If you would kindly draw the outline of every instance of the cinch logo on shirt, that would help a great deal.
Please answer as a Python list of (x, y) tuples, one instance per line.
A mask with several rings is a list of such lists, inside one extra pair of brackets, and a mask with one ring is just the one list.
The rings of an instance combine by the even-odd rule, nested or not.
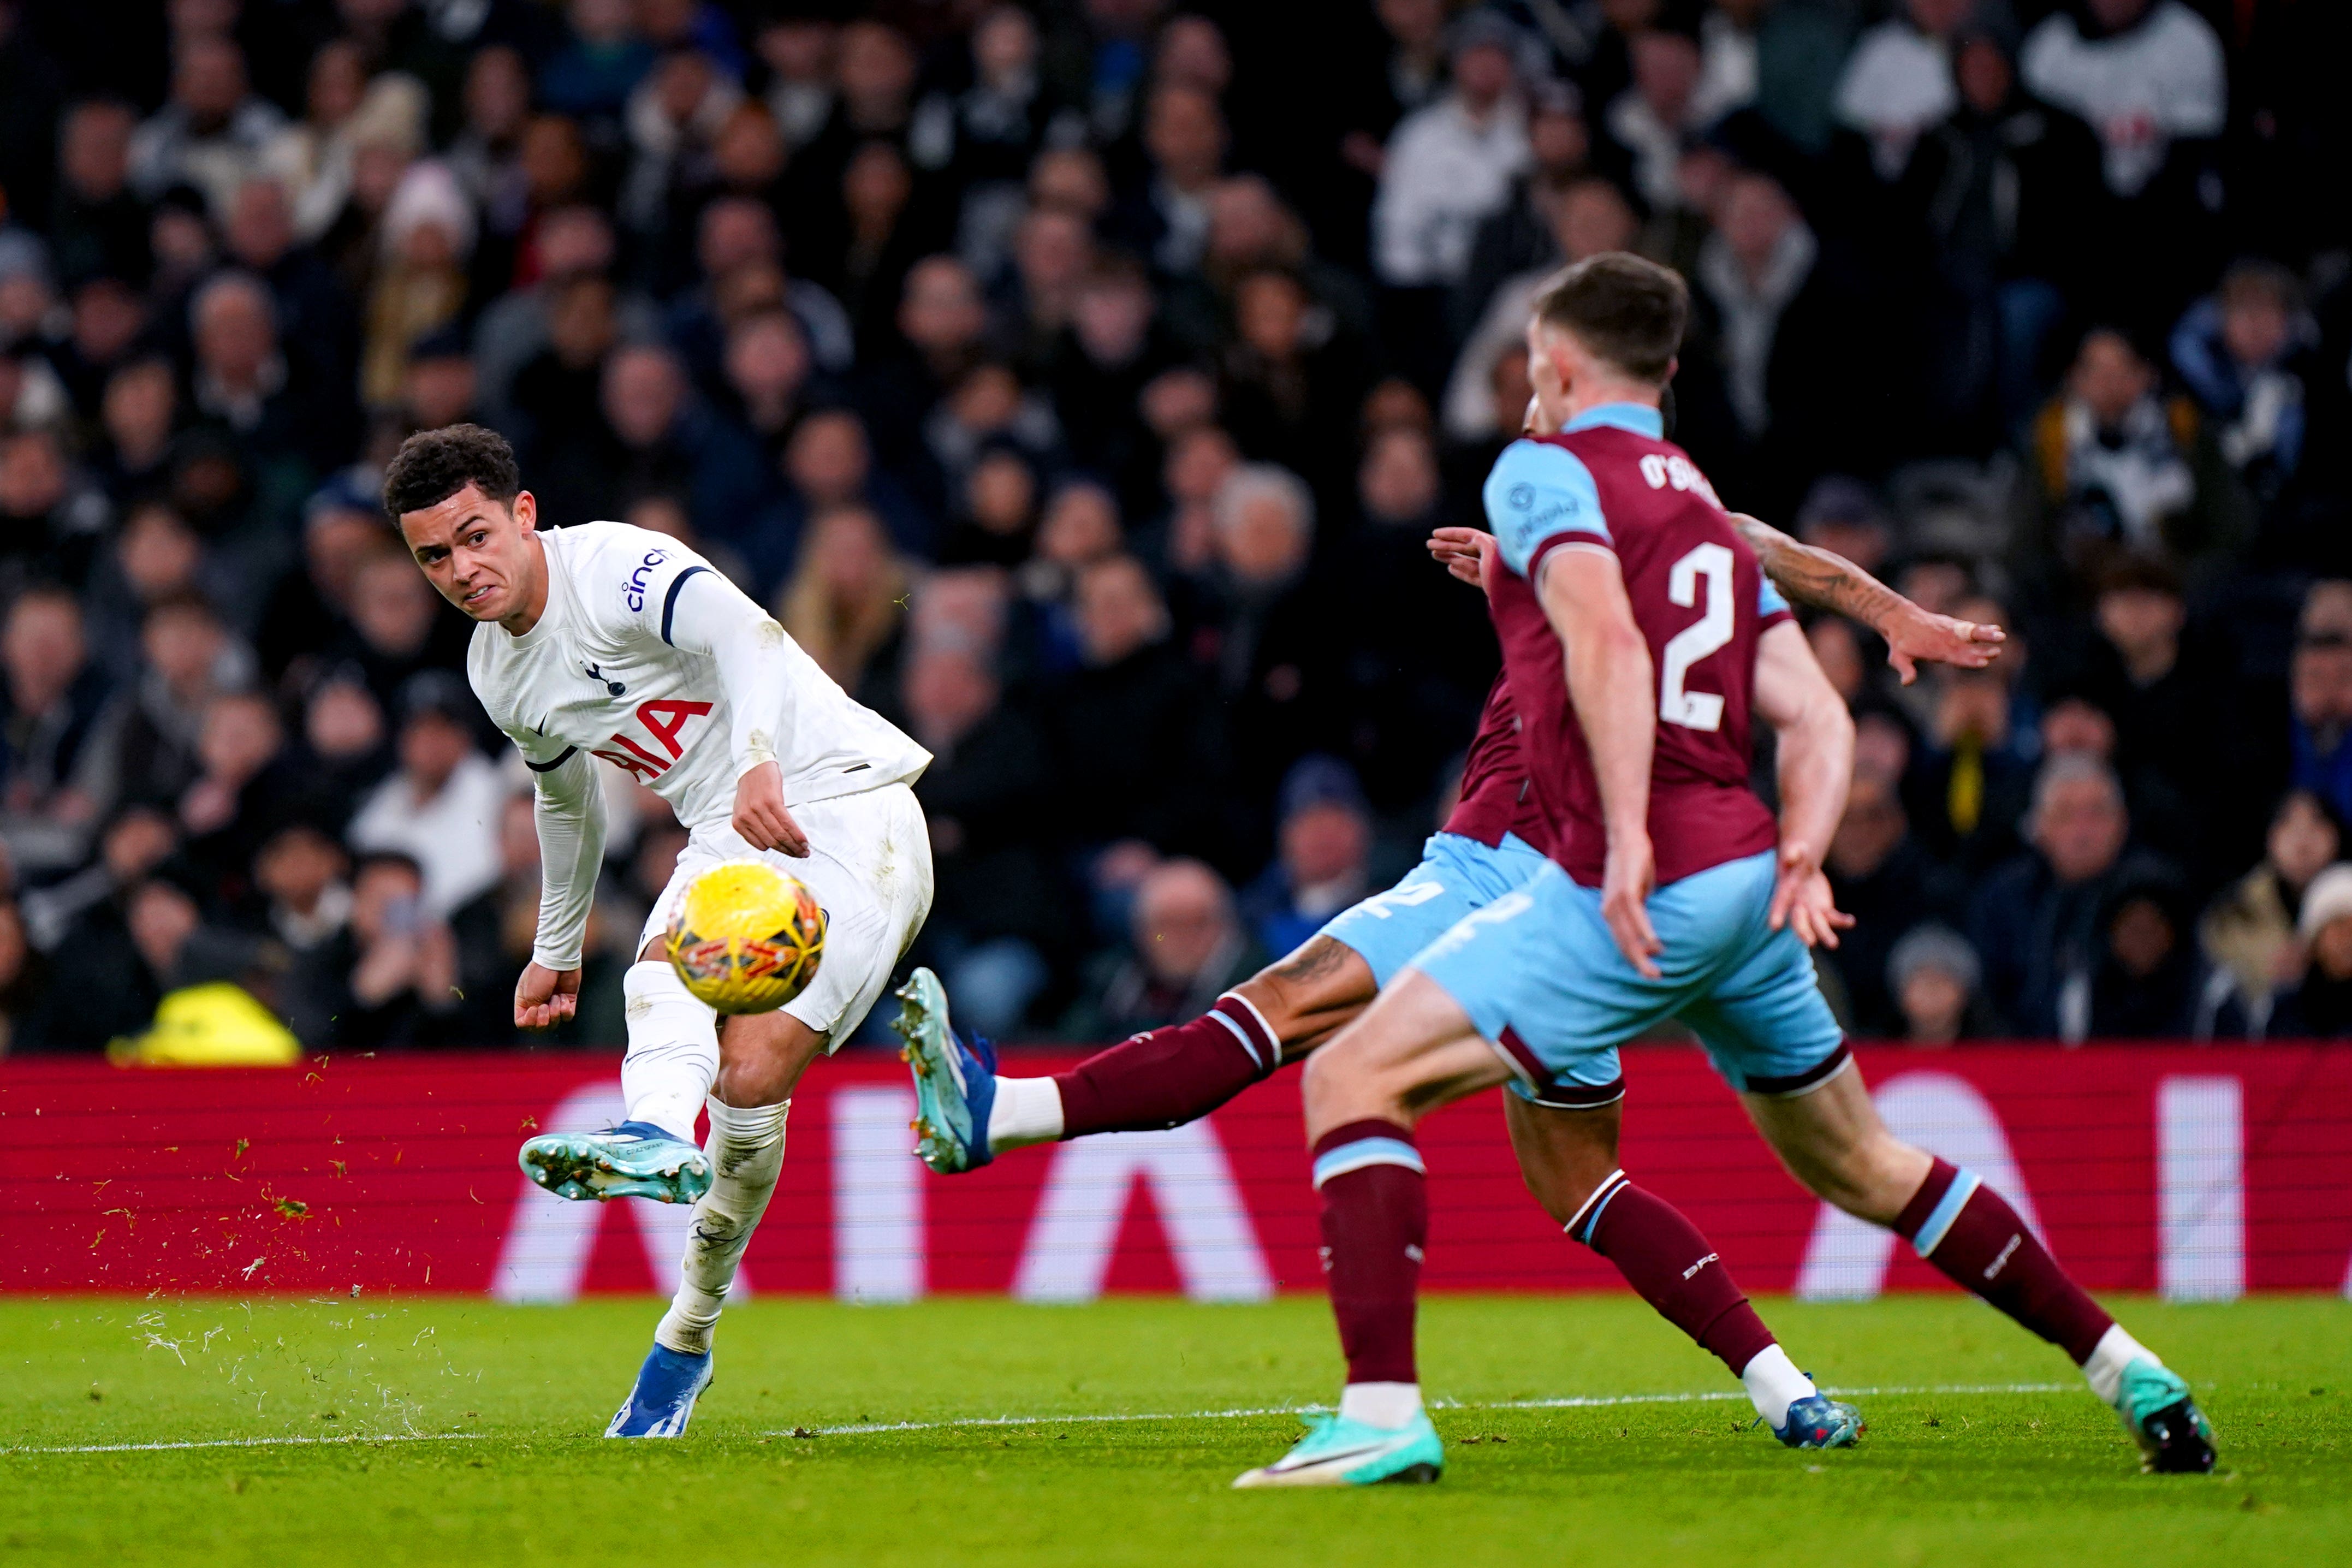
[(592, 753), (630, 772), (640, 782), (650, 783), (667, 771), (684, 752), (678, 736), (688, 718), (709, 714), (715, 705), (709, 702), (658, 699), (641, 703), (635, 712), (637, 720), (669, 755), (664, 759), (625, 735), (616, 731), (611, 738), (612, 744), (623, 750), (592, 749)]
[(645, 608), (646, 594), (650, 574), (667, 559), (666, 551), (656, 549), (649, 551), (624, 584), (624, 595), (628, 608), (633, 612), (640, 612)]

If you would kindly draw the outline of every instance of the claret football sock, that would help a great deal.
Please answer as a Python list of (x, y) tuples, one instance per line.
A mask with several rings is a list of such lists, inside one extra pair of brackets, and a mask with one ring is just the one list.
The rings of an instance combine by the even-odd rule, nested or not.
[(1892, 1226), (1937, 1268), (2033, 1332), (2066, 1351), (2078, 1366), (2086, 1365), (2115, 1321), (2066, 1275), (2010, 1205), (1972, 1173), (1936, 1158), (1927, 1178)]
[(1052, 1077), (1030, 1079), (997, 1077), (986, 1130), (989, 1150), (997, 1154), (1004, 1150), (1055, 1141), (1063, 1136), (1065, 1117), (1058, 1081)]
[[(1705, 1237), (1676, 1207), (1629, 1182), (1620, 1170), (1606, 1178), (1566, 1227), (1569, 1235), (1611, 1260), (1628, 1282), (1655, 1310), (1701, 1346), (1718, 1356), (1733, 1374), (1746, 1380), (1747, 1371), (1776, 1342)], [(1768, 1417), (1777, 1426), (1785, 1415), (1786, 1402)]]
[(711, 1127), (706, 1148), (712, 1169), (712, 1185), (695, 1205), (677, 1290), (655, 1335), (658, 1343), (677, 1352), (697, 1355), (709, 1351), (712, 1332), (749, 1240), (777, 1185), (783, 1158), (790, 1101), (760, 1108), (731, 1108), (713, 1099), (707, 1103)]
[(1282, 1048), (1257, 1009), (1235, 993), (1226, 993), (1201, 1018), (1140, 1034), (1094, 1056), (1055, 1079), (1064, 1124), (1060, 1137), (1074, 1138), (1103, 1131), (1156, 1130), (1185, 1124), (1221, 1106), (1279, 1065)]
[(1401, 1384), (1417, 1387), (1414, 1349), (1416, 1295), (1427, 1231), (1425, 1171), (1409, 1129), (1381, 1119), (1346, 1124), (1322, 1136), (1314, 1146), (1314, 1184), (1320, 1195), (1324, 1267), (1347, 1363), (1349, 1385)]
[(624, 976), (625, 1014), (629, 1044), (621, 1072), (627, 1121), (650, 1122), (685, 1142), (692, 1142), (696, 1121), (716, 1076), (719, 1061), (716, 1011), (692, 995), (667, 962), (644, 961), (632, 964)]

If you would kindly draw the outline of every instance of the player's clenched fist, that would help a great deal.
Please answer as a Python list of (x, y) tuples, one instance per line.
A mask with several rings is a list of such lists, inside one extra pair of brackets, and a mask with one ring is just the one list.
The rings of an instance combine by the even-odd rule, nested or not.
[(807, 838), (786, 807), (782, 787), (780, 765), (772, 761), (757, 764), (740, 778), (732, 826), (755, 849), (779, 851), (791, 857), (804, 858), (810, 852)]
[(556, 971), (534, 962), (526, 965), (519, 979), (515, 994), (514, 1022), (520, 1028), (548, 1029), (575, 1016), (581, 980), (581, 970)]

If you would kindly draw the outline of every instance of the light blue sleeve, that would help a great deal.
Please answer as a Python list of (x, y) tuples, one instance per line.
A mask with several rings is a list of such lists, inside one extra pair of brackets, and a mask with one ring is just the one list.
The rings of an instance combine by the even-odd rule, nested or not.
[(1790, 605), (1769, 578), (1759, 574), (1759, 591), (1757, 609), (1759, 619), (1784, 613), (1790, 613)]
[(1565, 448), (1547, 443), (1520, 439), (1503, 449), (1484, 488), (1483, 498), (1488, 521), (1507, 566), (1523, 576), (1547, 541), (1570, 533), (1588, 542), (1612, 543), (1591, 473), (1582, 461)]

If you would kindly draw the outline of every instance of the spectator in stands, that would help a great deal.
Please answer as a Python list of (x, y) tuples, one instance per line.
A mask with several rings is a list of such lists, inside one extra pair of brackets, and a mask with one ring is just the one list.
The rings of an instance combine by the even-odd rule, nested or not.
[(2110, 920), (2126, 890), (2170, 871), (2160, 859), (2138, 851), (2126, 856), (2130, 824), (2119, 782), (2105, 763), (2072, 752), (2051, 758), (2037, 775), (2026, 828), (2032, 850), (1999, 869), (1979, 885), (1970, 913), (1970, 935), (1985, 963), (1988, 999), (2026, 1036), (2081, 1040), (2095, 1021), (2093, 980), (2108, 951)]
[(1277, 857), (1241, 896), (1243, 915), (1258, 946), (1268, 953), (1290, 952), (1336, 914), (1370, 894), (1372, 825), (1370, 809), (1352, 770), (1336, 759), (1320, 755), (1303, 758), (1285, 779), (1278, 808)]
[(1059, 892), (1041, 847), (1051, 815), (1052, 781), (1038, 730), (1025, 714), (1007, 706), (983, 651), (951, 635), (936, 637), (912, 651), (902, 674), (898, 706), (905, 726), (935, 759), (916, 787), (929, 826), (937, 891), (921, 939), (981, 1034), (1001, 1037), (1016, 1031), (1051, 974), (1045, 954), (1058, 947), (1065, 923)]
[(36, 580), (58, 581), (77, 588), (84, 584), (111, 514), (104, 495), (75, 471), (55, 430), (32, 428), (0, 434), (0, 591), (12, 591)]
[(1729, 471), (1756, 486), (1757, 503), (1771, 512), (1792, 510), (1803, 480), (1855, 437), (1853, 419), (1870, 417), (1830, 392), (1852, 360), (1843, 350), (1854, 305), (1822, 264), (1820, 241), (1779, 183), (1761, 174), (1742, 174), (1727, 184), (1717, 216), (1717, 233), (1702, 246), (1693, 279), (1694, 305), (1713, 346), (1712, 357), (1733, 422)]
[(495, 769), (474, 746), (475, 705), (461, 678), (431, 670), (413, 678), (402, 689), (397, 742), (398, 770), (361, 805), (348, 836), (355, 849), (404, 854), (422, 868), (424, 905), (434, 920), (442, 920), (499, 878), (497, 828), (505, 789)]
[(2290, 668), (2290, 738), (2294, 784), (2311, 791), (2341, 818), (2352, 813), (2352, 745), (2345, 744), (2352, 731), (2352, 584), (2333, 580), (2315, 584), (2305, 598)]
[(411, 562), (379, 534), (376, 542), (362, 546), (357, 563), (349, 568), (349, 632), (328, 649), (333, 663), (352, 665), (386, 711), (395, 709), (411, 677), (427, 670), (451, 671), (462, 667), (467, 634), (461, 622), (443, 616), (441, 602)]
[(1630, 39), (1633, 84), (1608, 105), (1602, 121), (1612, 137), (1632, 156), (1631, 186), (1654, 211), (1673, 208), (1683, 197), (1680, 170), (1684, 154), (1706, 125), (1700, 115), (1706, 106), (1697, 96), (1701, 68), (1700, 46), (1690, 33), (1652, 26), (1634, 33)]
[(151, 268), (148, 212), (131, 186), (130, 153), (137, 121), (131, 107), (118, 99), (91, 97), (70, 108), (62, 123), (58, 184), (48, 231), (58, 275), (69, 281), (102, 274), (144, 283)]
[(196, 775), (174, 802), (186, 860), (226, 902), (243, 902), (248, 893), (247, 872), (258, 847), (287, 813), (301, 805), (308, 787), (287, 751), (283, 724), (272, 701), (258, 693), (232, 691), (214, 695), (205, 706), (195, 745)]
[(1135, 894), (1128, 951), (1105, 953), (1090, 967), (1081, 999), (1063, 1021), (1064, 1037), (1081, 1041), (1114, 1040), (1198, 1015), (1223, 992), (1255, 971), (1264, 957), (1238, 924), (1230, 890), (1213, 870), (1200, 861), (1181, 858), (1162, 862), (1144, 876)]
[(1401, 121), (1389, 140), (1371, 218), (1376, 271), (1383, 282), (1395, 289), (1445, 287), (1461, 281), (1478, 224), (1508, 202), (1514, 183), (1528, 163), (1525, 105), (1517, 89), (1517, 31), (1493, 11), (1468, 12), (1454, 24), (1447, 43), (1452, 76), (1448, 91)]
[(2251, 1037), (2289, 1039), (2313, 1037), (2331, 1038), (2352, 1035), (2352, 867), (2339, 862), (2321, 871), (2305, 889), (2295, 928), (2305, 961), (2296, 985), (2281, 989), (2263, 1026), (2246, 1030)]
[(1958, 107), (1953, 68), (1957, 32), (1969, 20), (1979, 0), (1905, 0), (1895, 14), (1864, 33), (1847, 60), (1835, 96), (1838, 119), (1870, 140), (1873, 163), (1882, 178), (1892, 181), (1902, 172), (1919, 137)]
[(2102, 918), (2105, 949), (2090, 981), (2086, 1022), (2081, 1038), (2151, 1040), (2185, 1036), (2191, 1030), (2204, 978), (2189, 928), (2192, 910), (2184, 879), (2168, 867), (2135, 868), (2112, 892)]
[[(1213, 689), (1218, 695), (1237, 759), (1246, 770), (1236, 779), (1248, 800), (1267, 803), (1292, 762), (1312, 751), (1338, 751), (1343, 744), (1349, 716), (1337, 658), (1349, 642), (1340, 608), (1329, 587), (1307, 571), (1315, 539), (1315, 507), (1311, 491), (1297, 475), (1271, 464), (1244, 464), (1227, 478), (1216, 500), (1216, 552), (1197, 643)], [(1255, 853), (1272, 825), (1261, 805), (1247, 816), (1245, 850)]]
[(1970, 423), (1987, 450), (2028, 420), (2045, 386), (2042, 365), (2047, 343), (2073, 300), (2093, 292), (2098, 219), (2105, 203), (2098, 141), (2078, 118), (2030, 94), (2019, 85), (2009, 34), (1979, 19), (1959, 26), (1951, 70), (1958, 89), (1957, 104), (1918, 139), (1901, 174), (1901, 195), (1929, 245), (1942, 295), (1927, 306), (1927, 347), (1939, 372), (1929, 377), (1930, 409), (1938, 416)]
[(238, 184), (264, 169), (287, 128), (281, 110), (249, 91), (244, 52), (226, 36), (208, 35), (191, 37), (179, 47), (173, 70), (170, 100), (131, 136), (127, 152), (131, 184), (151, 202), (174, 184), (191, 184), (202, 191), (215, 212), (226, 212)]
[(1055, 737), (1054, 753), (1064, 793), (1063, 819), (1070, 839), (1087, 847), (1132, 837), (1168, 849), (1206, 845), (1223, 759), (1214, 710), (1184, 658), (1170, 645), (1170, 614), (1148, 571), (1132, 556), (1118, 555), (1087, 567), (1078, 574), (1075, 605), (1083, 664), (1044, 706)]
[(167, 805), (175, 801), (201, 773), (200, 738), (212, 698), (249, 682), (253, 676), (251, 655), (234, 639), (203, 596), (184, 590), (151, 606), (138, 635), (142, 664), (131, 687), (117, 695), (106, 738), (112, 749), (120, 797), (124, 801)]
[(1947, 925), (1928, 921), (1914, 928), (1892, 946), (1887, 957), (1885, 988), (1898, 1011), (1902, 1040), (1915, 1047), (1946, 1047), (1965, 1039), (1987, 1037), (1998, 1032), (1980, 994), (1981, 964), (1967, 940)]
[[(362, 855), (353, 874), (350, 916), (339, 930), (301, 957), (288, 985), (288, 1022), (299, 1039), (310, 1047), (367, 1050), (465, 1043), (451, 1037), (460, 1010), (458, 958), (451, 931), (425, 895), (425, 874), (415, 857), (380, 848)], [(487, 868), (496, 876), (494, 858)]]
[(2294, 477), (2302, 458), (2305, 432), (2305, 383), (2318, 330), (2303, 305), (2301, 287), (2292, 273), (2273, 262), (2241, 262), (2225, 273), (2217, 290), (2193, 305), (2173, 331), (2169, 345), (2171, 363), (2213, 427), (2221, 456), (2258, 503), (2273, 500)]
[(2199, 1037), (2209, 1037), (2219, 1031), (2214, 1021), (2225, 1009), (2233, 1012), (2243, 1033), (2258, 1038), (2267, 1033), (2280, 994), (2294, 989), (2306, 959), (2298, 940), (2297, 924), (2305, 899), (2316, 878), (2341, 857), (2347, 846), (2341, 820), (2326, 803), (2307, 790), (2294, 789), (2284, 795), (2271, 816), (2263, 860), (2221, 893), (2206, 910), (2199, 927), (2200, 942), (2215, 981), (2205, 988)]
[(2063, 8), (2045, 18), (2026, 38), (2021, 63), (2025, 80), (2036, 94), (2076, 114), (2097, 129), (2105, 144), (2105, 172), (2111, 193), (2126, 201), (2143, 195), (2164, 171), (2177, 143), (2218, 138), (2224, 126), (2228, 89), (2221, 45), (2209, 24), (2181, 0), (2088, 0), (2081, 9)]
[(1912, 834), (1900, 795), (1892, 779), (1873, 771), (1858, 771), (1849, 790), (1846, 811), (1831, 843), (1824, 865), (1840, 909), (1855, 917), (1856, 926), (1843, 934), (1839, 947), (1824, 955), (1825, 964), (1841, 978), (1853, 1029), (1864, 1036), (1902, 1032), (1906, 1016), (1893, 961), (1894, 951), (1916, 928), (1930, 922), (1957, 921), (1961, 913), (1962, 891), (1958, 879), (1933, 859)]
[(834, 679), (853, 694), (863, 689), (867, 672), (897, 637), (908, 597), (908, 571), (871, 509), (845, 503), (820, 512), (803, 538), (799, 564), (777, 602), (778, 616), (784, 627)]
[(110, 694), (104, 675), (89, 658), (78, 599), (62, 588), (38, 587), (24, 591), (8, 608), (0, 634), (0, 672), (5, 675), (5, 706), (0, 706), (0, 837), (18, 875), (42, 879), (74, 868), (85, 855), (94, 828), (116, 793), (110, 757), (99, 742)]
[(189, 306), (189, 325), (195, 354), (191, 402), (197, 415), (228, 435), (241, 458), (272, 485), (299, 485), (336, 465), (352, 426), (344, 416), (351, 393), (305, 384), (294, 376), (295, 366), (281, 352), (275, 302), (264, 283), (248, 273), (225, 270), (196, 288)]
[(254, 881), (257, 891), (267, 900), (264, 918), (269, 933), (299, 961), (336, 938), (347, 928), (354, 898), (348, 878), (350, 859), (338, 839), (314, 823), (297, 817), (268, 835), (254, 859)]
[(2244, 524), (2223, 488), (2227, 480), (2187, 398), (2162, 398), (2155, 369), (2121, 331), (2102, 328), (2085, 334), (2062, 392), (2036, 416), (2029, 440), (2042, 511), (2029, 546), (2044, 570), (2053, 565), (2094, 576), (2105, 557), (2119, 549), (2166, 555), (2186, 570), (2210, 563), (2236, 547)]

